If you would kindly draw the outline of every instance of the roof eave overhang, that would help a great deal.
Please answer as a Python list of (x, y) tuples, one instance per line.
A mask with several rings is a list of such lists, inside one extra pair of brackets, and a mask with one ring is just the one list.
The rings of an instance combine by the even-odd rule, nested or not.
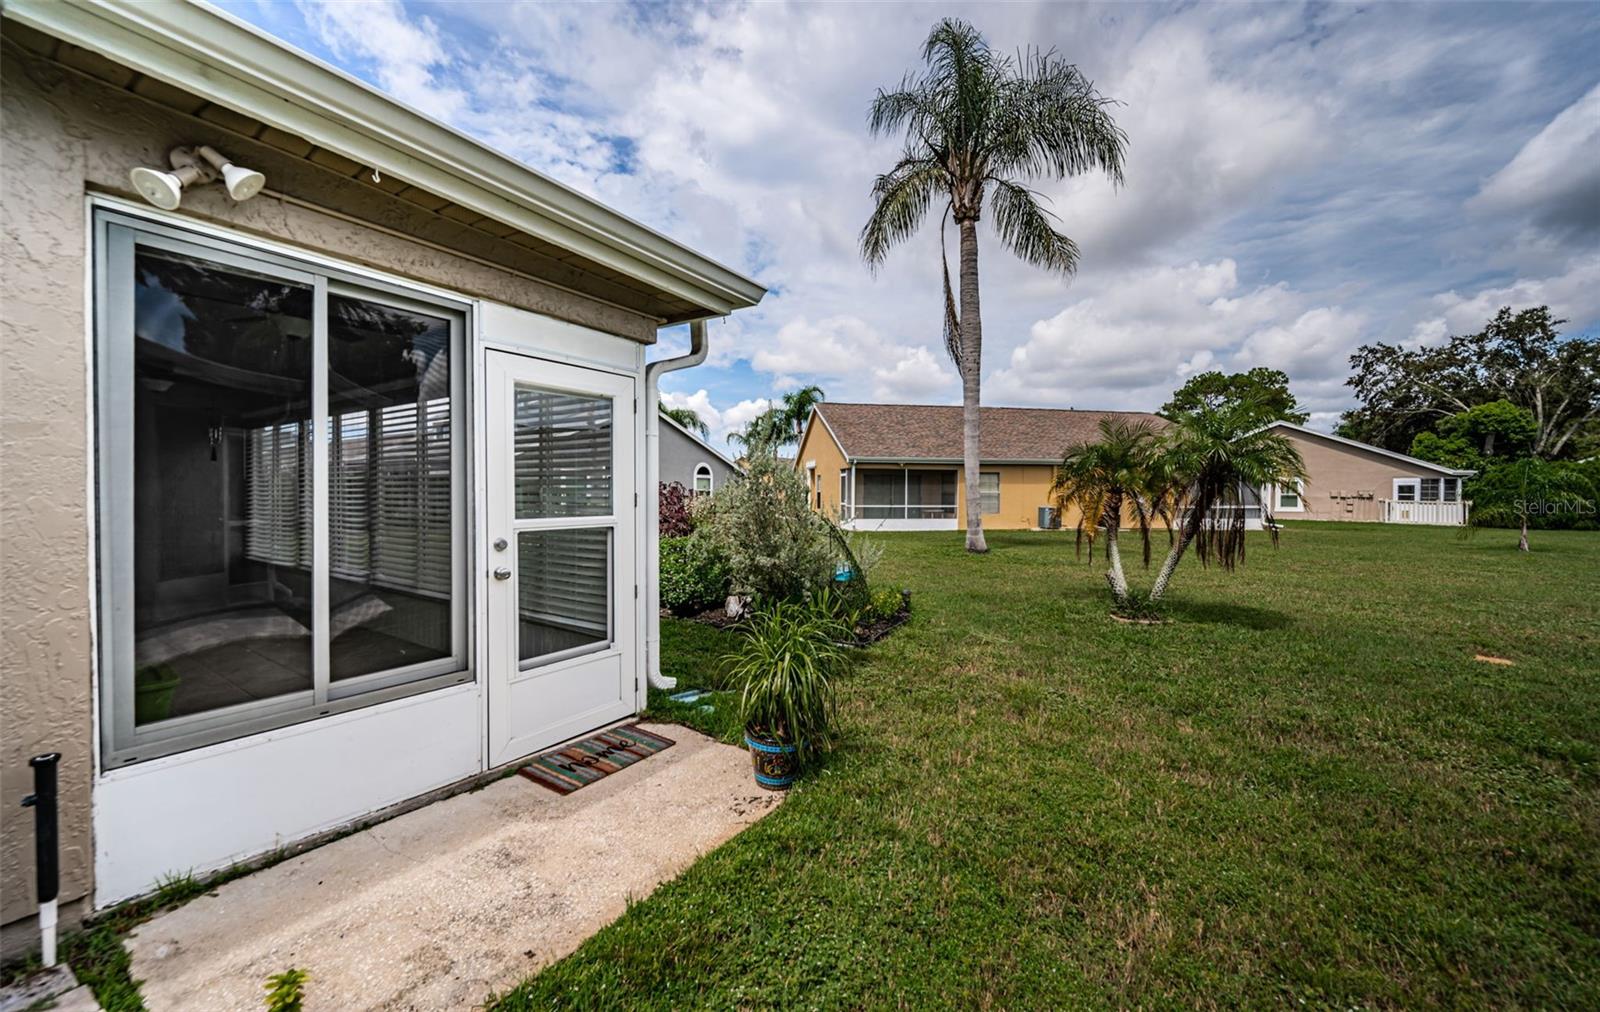
[(1393, 459), (1413, 466), (1432, 470), (1449, 476), (1460, 477), (1470, 477), (1476, 475), (1476, 470), (1451, 468), (1345, 437), (1330, 433), (1319, 432), (1300, 425), (1280, 420), (1266, 424), (1253, 431), (1258, 432), (1273, 428), (1285, 428), (1306, 435), (1319, 438)]
[[(920, 464), (963, 465), (965, 459), (958, 457), (875, 457), (862, 456), (846, 458), (850, 464)], [(1061, 463), (1059, 458), (980, 458), (980, 466), (1055, 466)]]
[(137, 4), (112, 4), (97, 0), (4, 0), (5, 16), (368, 166), (699, 307), (705, 316), (723, 315), (759, 303), (766, 289), (757, 283), (398, 102), (333, 67), (290, 48), (221, 10), (188, 0), (153, 0)]

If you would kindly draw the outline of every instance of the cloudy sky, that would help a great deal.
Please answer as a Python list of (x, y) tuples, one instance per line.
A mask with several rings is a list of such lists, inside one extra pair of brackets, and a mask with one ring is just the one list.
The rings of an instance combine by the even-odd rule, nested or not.
[[(227, 9), (375, 86), (765, 283), (771, 292), (759, 308), (711, 327), (712, 364), (666, 378), (666, 401), (695, 407), (723, 437), (759, 410), (766, 396), (814, 381), (833, 399), (959, 403), (956, 375), (941, 346), (936, 218), (873, 277), (855, 252), (873, 175), (893, 165), (899, 144), (869, 137), (864, 118), (872, 94), (917, 66), (921, 41), (936, 18), (954, 13), (974, 21), (997, 49), (1055, 48), (1121, 104), (1115, 115), (1129, 136), (1125, 186), (1090, 177), (1037, 185), (1083, 253), (1079, 275), (1065, 280), (1012, 262), (983, 225), (984, 399), (989, 404), (1155, 409), (1194, 371), (1280, 367), (1321, 428), (1347, 406), (1347, 354), (1362, 341), (1426, 342), (1478, 327), (1498, 306), (1549, 303), (1575, 333), (1600, 331), (1600, 20), (1593, 5), (1095, 5), (731, 4), (293, 3), (232, 0)], [(653, 354), (679, 352), (687, 339), (670, 334)]]

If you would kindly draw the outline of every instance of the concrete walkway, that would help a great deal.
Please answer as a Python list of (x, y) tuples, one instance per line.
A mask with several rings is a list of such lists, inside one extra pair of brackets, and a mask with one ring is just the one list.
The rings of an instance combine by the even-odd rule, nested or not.
[(233, 882), (140, 927), (127, 944), (146, 1003), (152, 1011), (260, 1010), (265, 978), (292, 966), (308, 971), (306, 1010), (435, 1010), (472, 1008), (571, 951), (637, 900), (770, 811), (780, 797), (755, 787), (746, 753), (678, 726), (647, 725), (678, 744), (564, 798), (517, 775), (412, 812)]

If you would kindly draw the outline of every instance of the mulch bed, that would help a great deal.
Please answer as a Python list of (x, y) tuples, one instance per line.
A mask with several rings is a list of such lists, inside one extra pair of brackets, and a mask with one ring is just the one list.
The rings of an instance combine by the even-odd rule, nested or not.
[[(910, 607), (903, 604), (900, 610), (892, 617), (857, 627), (854, 638), (842, 645), (864, 647), (874, 644), (902, 625), (910, 619)], [(685, 619), (721, 629), (730, 629), (738, 625), (740, 620), (728, 617), (725, 608), (717, 607), (696, 614), (677, 616)], [(663, 614), (671, 614), (663, 608)]]

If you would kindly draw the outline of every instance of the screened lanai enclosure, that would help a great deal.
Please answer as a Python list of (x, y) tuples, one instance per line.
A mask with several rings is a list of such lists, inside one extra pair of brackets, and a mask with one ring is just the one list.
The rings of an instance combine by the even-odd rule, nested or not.
[[(451, 318), (387, 300), (328, 291), (318, 300), (318, 284), (260, 273), (226, 258), (140, 244), (133, 253), (134, 595), (135, 724), (142, 725), (313, 691), (318, 646), (313, 630), (317, 594), (327, 593), (326, 667), (332, 684), (382, 673), (411, 678), (450, 669), (460, 661), (454, 606), (459, 486), (451, 452), (457, 438)], [(314, 472), (312, 409), (319, 371), (326, 379), (327, 494), (319, 494)], [(314, 528), (319, 507), (327, 515), (326, 580), (319, 587)], [(325, 304), (326, 354), (317, 354), (318, 302)]]

